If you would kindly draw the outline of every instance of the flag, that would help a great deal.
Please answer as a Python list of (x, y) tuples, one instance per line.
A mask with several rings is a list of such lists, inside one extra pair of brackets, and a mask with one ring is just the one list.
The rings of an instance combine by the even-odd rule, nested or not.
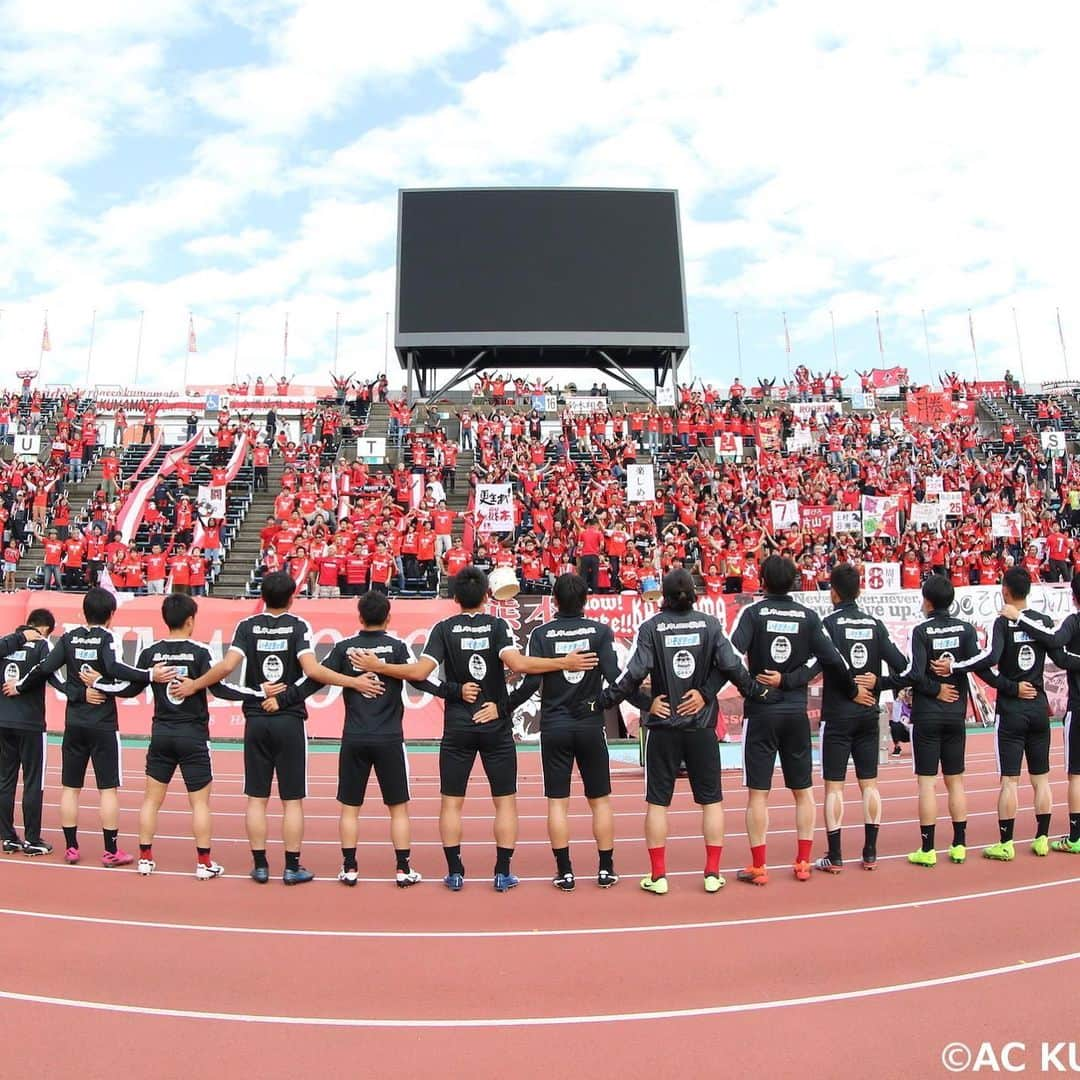
[(51, 351), (51, 342), (49, 332), (47, 317), (44, 322), (41, 346), (41, 352)]
[(884, 358), (884, 352), (883, 339), (878, 310), (875, 310), (875, 317), (878, 341), (879, 345), (879, 354)]
[(973, 354), (977, 353), (973, 324), (973, 317), (970, 308), (968, 313), (969, 319), (969, 331)]
[(117, 591), (113, 582), (109, 571), (107, 567), (103, 567), (99, 575), (98, 582), (98, 587), (111, 594), (112, 596), (117, 597)]
[(786, 353), (790, 355), (791, 351), (791, 346), (787, 322), (786, 319), (786, 311), (783, 314), (784, 331), (785, 335), (785, 347)]
[(1065, 353), (1065, 346), (1062, 323), (1060, 313), (1060, 308), (1056, 309), (1057, 325), (1059, 333), (1059, 338), (1063, 354)]
[(192, 317), (189, 313), (189, 325), (187, 349), (188, 353), (197, 353), (197, 346), (196, 335)]
[(286, 314), (285, 319), (283, 346), (283, 356), (287, 361), (288, 353), (288, 314)]

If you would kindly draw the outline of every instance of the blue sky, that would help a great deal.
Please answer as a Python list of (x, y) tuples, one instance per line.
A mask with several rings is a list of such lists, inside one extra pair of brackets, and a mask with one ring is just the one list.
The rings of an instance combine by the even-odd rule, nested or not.
[(176, 388), (184, 376), (188, 311), (194, 315), (200, 351), (188, 360), (189, 381), (219, 382), (232, 374), (280, 372), (285, 315), (289, 316), (289, 372), (323, 382), (333, 359), (335, 317), (340, 312), (339, 368), (371, 374), (383, 369), (385, 313), (393, 309), (395, 192), (401, 186), (528, 184), (673, 187), (680, 190), (694, 374), (724, 383), (737, 373), (735, 311), (740, 313), (743, 378), (786, 373), (782, 312), (788, 312), (793, 364), (833, 367), (833, 321), (841, 372), (879, 363), (874, 311), (880, 312), (886, 364), (906, 363), (918, 378), (948, 367), (975, 374), (966, 313), (973, 311), (980, 375), (1022, 374), (1015, 329), (1020, 328), (1024, 374), (1031, 381), (1065, 375), (1054, 310), (1080, 351), (1074, 163), (1063, 102), (1076, 101), (1080, 80), (1070, 49), (1080, 18), (1067, 2), (1024, 8), (1002, 3), (884, 5), (600, 0), (472, 0), (377, 5), (288, 0), (38, 2), (1, 0), (0, 72), (0, 373), (9, 385), (17, 368), (36, 364), (45, 310), (53, 344), (43, 369), (47, 381), (85, 383), (94, 310), (93, 383), (132, 383), (140, 311), (144, 312), (139, 384)]

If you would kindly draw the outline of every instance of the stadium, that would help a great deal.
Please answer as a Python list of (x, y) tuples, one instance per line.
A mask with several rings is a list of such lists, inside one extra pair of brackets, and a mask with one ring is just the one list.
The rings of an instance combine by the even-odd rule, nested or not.
[[(573, 32), (565, 12), (541, 35), (513, 5), (481, 4), (487, 16), (430, 12), (433, 31), (478, 35), (442, 58), (475, 68), (489, 127), (446, 113), (398, 144), (406, 118), (331, 154), (309, 147), (289, 193), (334, 184), (319, 210), (319, 257), (299, 277), (256, 198), (174, 252), (159, 188), (131, 222), (117, 209), (110, 226), (156, 237), (175, 257), (120, 283), (140, 245), (94, 247), (95, 282), (81, 243), (34, 270), (17, 214), (0, 221), (11, 274), (0, 274), (0, 511), (3, 529), (0, 827), (5, 956), (0, 995), (16, 1038), (2, 1054), (4, 1076), (171, 1076), (250, 1069), (271, 1078), (311, 1067), (362, 1073), (709, 1075), (722, 1063), (788, 1076), (936, 1076), (973, 1071), (1080, 1071), (1080, 1045), (1066, 1003), (1080, 952), (1069, 914), (1080, 882), (1080, 672), (1080, 381), (1069, 377), (1067, 272), (1024, 247), (970, 253), (925, 281), (969, 291), (936, 306), (903, 279), (909, 241), (893, 228), (863, 230), (859, 200), (817, 209), (852, 216), (852, 236), (829, 238), (831, 268), (788, 245), (817, 174), (732, 172), (710, 157), (711, 187), (681, 155), (660, 167), (526, 168), (517, 125), (498, 120), (487, 76), (510, 97), (532, 77), (518, 54)], [(370, 46), (291, 69), (306, 26), (325, 41), (328, 15), (300, 3), (244, 17), (209, 4), (203, 28), (148, 28), (121, 11), (72, 33), (94, 44), (86, 71), (101, 72), (108, 40), (138, 69), (159, 32), (190, 42), (218, 22), (281, 53), (254, 86), (207, 69), (189, 96), (222, 124), (276, 96), (275, 80), (300, 79), (291, 110), (323, 123), (383, 64), (374, 113), (408, 92)], [(917, 92), (869, 16), (850, 13), (851, 28), (808, 25), (800, 48), (877, 83), (850, 51), (881, 59), (880, 84), (926, 112), (955, 107), (942, 80), (960, 60), (959, 28), (894, 47), (927, 75)], [(712, 27), (764, 57), (785, 6), (645, 18), (605, 9), (571, 17), (658, 61)], [(947, 233), (936, 203), (959, 198), (963, 179), (893, 193), (920, 245)], [(670, 110), (763, 88), (724, 43), (731, 83), (680, 89)], [(1047, 25), (1008, 64), (1009, 85), (1059, 72)], [(626, 75), (616, 66), (576, 100), (588, 123), (616, 123), (602, 100)], [(41, 79), (1, 49), (13, 87), (11, 132)], [(15, 3), (12, 30), (29, 57), (56, 34)], [(987, 15), (987, 42), (968, 45), (969, 77), (991, 94), (984, 62), (1006, 30)], [(750, 218), (780, 181), (790, 186), (766, 231)], [(265, 117), (251, 146), (303, 144)], [(456, 149), (437, 170), (409, 157), (442, 141)], [(137, 143), (165, 121), (141, 99)], [(37, 205), (14, 171), (7, 209)], [(252, 275), (281, 272), (286, 284), (257, 294)], [(72, 172), (91, 209), (99, 178)], [(521, 111), (542, 145), (543, 112)], [(301, 103), (338, 80), (323, 106)], [(280, 181), (251, 177), (261, 199)], [(562, 40), (548, 62), (584, 48)], [(886, 250), (875, 278), (862, 262)]]

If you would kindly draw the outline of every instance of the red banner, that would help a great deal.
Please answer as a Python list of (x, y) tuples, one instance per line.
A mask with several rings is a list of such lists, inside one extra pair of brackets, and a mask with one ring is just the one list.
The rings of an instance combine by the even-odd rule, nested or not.
[(968, 384), (969, 390), (973, 387), (976, 394), (980, 396), (995, 397), (1006, 397), (1008, 390), (1008, 384), (1003, 381), (981, 381), (973, 384)]
[(954, 402), (949, 391), (938, 392), (925, 389), (907, 396), (907, 412), (920, 424), (935, 426), (961, 419), (973, 421), (975, 417), (975, 401), (971, 400)]
[(827, 536), (832, 531), (832, 520), (833, 506), (815, 506), (801, 505), (800, 510), (800, 517), (802, 528), (810, 530), (817, 535)]
[(780, 446), (781, 425), (778, 417), (758, 417), (755, 422), (755, 436), (758, 446), (765, 450), (777, 450)]
[(878, 389), (889, 387), (897, 387), (908, 383), (908, 372), (906, 367), (894, 366), (886, 369), (878, 368), (872, 369), (870, 379), (873, 388)]

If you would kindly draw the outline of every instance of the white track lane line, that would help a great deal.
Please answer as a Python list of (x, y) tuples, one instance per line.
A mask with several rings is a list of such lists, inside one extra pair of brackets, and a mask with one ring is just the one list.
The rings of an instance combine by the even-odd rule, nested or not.
[[(0, 908), (0, 916), (32, 918), (69, 922), (227, 933), (278, 935), (284, 936), (303, 935), (352, 938), (489, 938), (599, 935), (728, 927), (808, 920), (947, 904), (968, 900), (976, 900), (1080, 884), (1080, 876), (974, 893), (930, 897), (884, 905), (704, 922), (587, 928), (474, 931), (352, 931), (233, 927), (229, 926), (149, 922), (11, 908)], [(104, 867), (65, 868), (60, 864), (43, 864), (59, 869), (84, 869), (115, 873)], [(193, 874), (157, 870), (153, 874), (194, 878)], [(335, 878), (315, 878), (315, 880), (340, 886)], [(361, 881), (392, 882), (391, 878), (361, 879)], [(551, 881), (546, 878), (522, 878), (521, 881)], [(684, 872), (700, 878), (700, 871)], [(247, 875), (226, 875), (238, 880)], [(477, 884), (487, 884), (486, 879), (475, 879)], [(883, 858), (906, 858), (906, 856), (886, 856)]]
[(279, 1016), (158, 1008), (20, 993), (0, 990), (0, 999), (27, 1003), (150, 1017), (256, 1024), (357, 1029), (519, 1028), (621, 1023), (695, 1018), (742, 1014), (863, 999), (965, 983), (1080, 961), (1080, 951), (1018, 963), (911, 982), (793, 998), (672, 1010), (565, 1016), (498, 1018), (365, 1018)]

